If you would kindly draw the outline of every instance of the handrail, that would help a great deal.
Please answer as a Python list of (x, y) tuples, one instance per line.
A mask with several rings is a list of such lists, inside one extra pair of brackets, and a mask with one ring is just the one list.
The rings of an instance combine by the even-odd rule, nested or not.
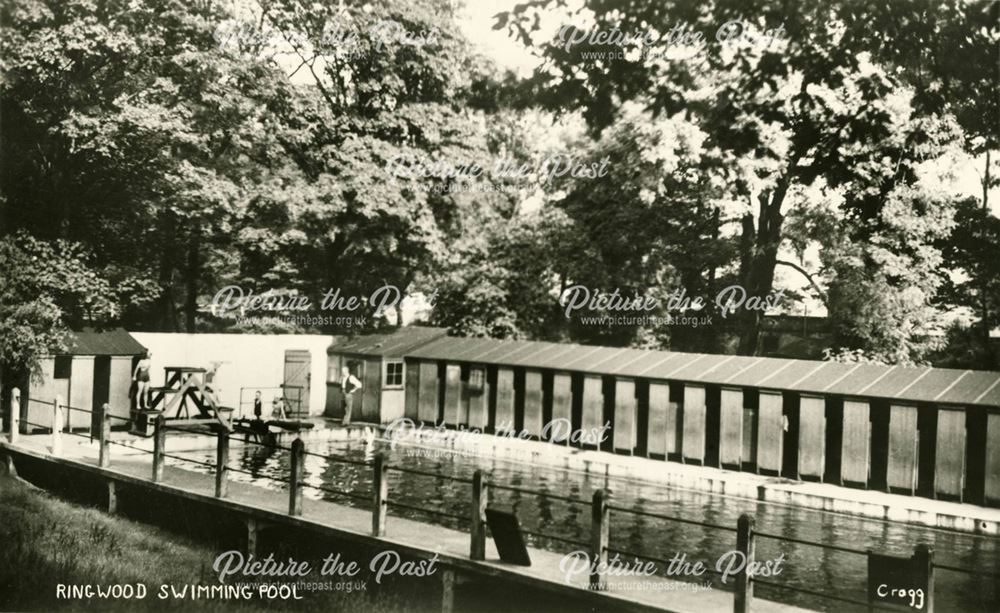
[(128, 448), (145, 453), (151, 454), (154, 453), (153, 450), (146, 449), (132, 445), (127, 444), (119, 441), (109, 440), (107, 444)]
[(170, 458), (175, 460), (208, 467), (212, 468), (216, 468), (215, 464), (189, 458), (185, 458), (183, 457), (165, 453), (162, 453), (163, 457)]
[(473, 480), (468, 478), (460, 477), (452, 475), (446, 475), (405, 467), (390, 465), (388, 470), (411, 474), (414, 474), (439, 479), (449, 480), (457, 482), (471, 484)]
[(462, 522), (467, 522), (469, 518), (438, 510), (424, 508), (393, 501), (389, 500), (387, 504), (392, 507), (402, 508), (418, 512), (446, 517)]
[(934, 568), (940, 569), (953, 572), (957, 572), (971, 575), (988, 577), (1000, 580), (1000, 573), (994, 573), (958, 567), (943, 564), (933, 563)]
[(311, 484), (307, 483), (302, 483), (303, 486), (332, 494), (341, 496), (360, 501), (371, 502), (370, 496), (366, 496), (331, 487)]
[[(667, 566), (669, 566), (672, 562), (664, 558), (644, 554), (640, 554), (633, 552), (609, 547), (608, 552), (620, 555), (631, 556), (641, 560), (645, 560), (655, 562)], [(705, 566), (704, 571), (717, 576), (725, 576), (727, 573)]]
[(609, 505), (612, 510), (638, 515), (693, 525), (709, 528), (735, 532), (737, 528), (726, 526), (671, 516), (645, 511), (635, 509), (631, 509), (614, 505)]
[(263, 478), (268, 480), (275, 481), (280, 483), (289, 484), (291, 480), (280, 477), (270, 475), (260, 474), (242, 469), (230, 467), (226, 470), (247, 475), (257, 479)]
[(342, 456), (338, 456), (329, 454), (322, 454), (308, 451), (304, 451), (304, 455), (323, 458), (324, 459), (329, 459), (346, 464), (362, 466), (371, 466), (371, 462), (356, 460)]
[(578, 499), (572, 497), (555, 494), (548, 492), (529, 490), (514, 486), (495, 484), (491, 484), (491, 487), (502, 490), (518, 492), (519, 493), (544, 497), (562, 501), (572, 504), (576, 504), (585, 506), (589, 506), (591, 502)]
[(851, 554), (862, 555), (867, 555), (868, 551), (840, 546), (813, 542), (782, 535), (772, 534), (760, 532), (755, 532), (755, 536), (810, 546), (816, 546)]
[[(384, 493), (368, 496), (328, 486), (305, 483), (299, 479), (288, 479), (227, 466), (226, 470), (285, 484), (293, 489), (305, 487), (358, 501), (375, 502), (374, 515), (380, 505), (448, 518), (465, 524), (471, 518), (444, 511), (425, 508), (382, 498)], [(816, 597), (878, 609), (895, 610), (888, 606), (749, 576), (746, 581), (765, 587), (795, 592)], [(741, 534), (742, 529), (609, 504), (601, 496), (600, 503), (606, 511), (613, 511)], [(115, 445), (154, 455), (154, 467), (165, 458), (219, 470), (218, 464), (165, 453), (158, 438), (153, 450), (106, 438), (104, 431), (100, 436), (101, 445)], [(357, 460), (342, 456), (305, 451), (300, 439), (291, 447), (254, 440), (248, 437), (245, 442), (292, 453), (293, 467), (296, 462), (295, 453), (306, 455), (357, 466), (373, 466), (372, 462)], [(867, 555), (868, 551), (854, 548), (811, 541), (783, 535), (750, 530), (751, 536), (766, 538), (858, 555)], [(593, 503), (568, 496), (497, 483), (489, 483), (488, 487), (558, 500), (581, 506), (598, 505), (598, 495), (604, 495), (603, 490), (596, 493)], [(475, 488), (481, 487), (475, 479), (386, 464), (382, 459), (374, 463), (377, 472), (380, 465), (384, 471), (394, 470), (401, 473), (412, 474), (470, 484)], [(545, 539), (585, 549), (589, 555), (596, 555), (590, 549), (594, 544), (555, 535), (521, 529), (523, 534), (539, 539)], [(609, 547), (605, 532), (600, 551), (629, 556), (668, 565), (670, 561), (663, 558)], [(219, 432), (168, 425), (161, 416), (157, 422), (158, 437), (164, 436), (167, 430), (217, 437)], [(932, 562), (932, 568), (997, 579), (1000, 574)], [(57, 432), (65, 431), (74, 436), (94, 440), (95, 434), (82, 434), (69, 429), (19, 420), (24, 425), (53, 431), (54, 442)], [(86, 413), (96, 412), (62, 404), (58, 398), (50, 402), (31, 398), (27, 400), (55, 408), (57, 416), (61, 408)], [(110, 414), (106, 404), (101, 413), (105, 420), (117, 419), (128, 422), (132, 419)], [(714, 575), (722, 575), (721, 571), (705, 568)]]
[[(82, 438), (90, 439), (92, 435), (88, 434), (83, 434), (76, 432), (71, 429), (61, 429), (60, 432), (61, 432)], [(45, 425), (39, 424), (25, 420), (20, 420), (20, 424), (21, 423), (38, 428), (51, 430), (53, 425)]]

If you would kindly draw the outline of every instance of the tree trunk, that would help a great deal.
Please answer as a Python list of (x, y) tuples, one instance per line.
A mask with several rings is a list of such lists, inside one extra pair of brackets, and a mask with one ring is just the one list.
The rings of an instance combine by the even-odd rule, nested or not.
[[(984, 368), (989, 369), (994, 367), (993, 361), (992, 348), (990, 341), (990, 315), (988, 295), (988, 281), (982, 277), (979, 284), (980, 311), (981, 323), (981, 338), (985, 359)], [(991, 180), (990, 175), (991, 152), (988, 148), (986, 151), (985, 168), (982, 180), (983, 196), (982, 207), (984, 211), (989, 212), (988, 197)]]
[(201, 239), (200, 232), (195, 231), (190, 238), (187, 251), (186, 274), (186, 292), (184, 312), (185, 316), (185, 328), (188, 333), (194, 333), (196, 329), (197, 302), (198, 296), (200, 268), (200, 247)]
[[(742, 219), (743, 233), (741, 240), (741, 278), (748, 299), (754, 296), (764, 299), (771, 293), (778, 252), (782, 238), (783, 217), (781, 209), (789, 184), (789, 179), (786, 175), (772, 192), (764, 192), (758, 196), (759, 213), (758, 218), (758, 226), (755, 231), (752, 216), (748, 214)], [(737, 312), (737, 320), (740, 324), (740, 336), (738, 350), (739, 355), (756, 355), (764, 312), (742, 308)]]
[(982, 206), (983, 210), (989, 211), (988, 199), (989, 195), (988, 191), (991, 183), (990, 171), (991, 157), (991, 152), (987, 148), (985, 156), (985, 168), (982, 180), (982, 187), (983, 191)]
[(158, 327), (160, 331), (176, 331), (175, 308), (173, 297), (173, 246), (175, 242), (175, 222), (170, 212), (164, 212), (162, 220), (161, 249), (158, 277), (158, 281), (161, 291), (159, 302), (160, 322)]

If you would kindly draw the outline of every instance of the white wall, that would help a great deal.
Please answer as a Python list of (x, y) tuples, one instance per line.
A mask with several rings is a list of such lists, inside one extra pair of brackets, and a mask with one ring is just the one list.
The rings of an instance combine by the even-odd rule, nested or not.
[[(270, 388), (279, 386), (283, 382), (285, 350), (310, 350), (311, 368), (309, 412), (313, 415), (322, 414), (326, 401), (327, 349), (334, 340), (333, 336), (317, 335), (195, 334), (130, 332), (137, 340), (152, 352), (151, 386), (163, 386), (165, 378), (164, 366), (181, 366), (211, 368), (214, 361), (223, 362), (216, 375), (215, 381), (222, 405), (240, 409), (240, 388)], [(272, 399), (279, 390), (262, 390), (265, 417), (270, 410)], [(243, 410), (247, 416), (252, 416), (252, 405), (244, 405)], [(252, 400), (253, 391), (246, 391), (243, 398)]]

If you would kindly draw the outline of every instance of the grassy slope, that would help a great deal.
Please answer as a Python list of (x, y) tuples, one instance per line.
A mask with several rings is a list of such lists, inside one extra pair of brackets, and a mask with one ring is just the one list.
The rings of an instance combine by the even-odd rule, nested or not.
[[(252, 611), (296, 609), (393, 612), (413, 610), (389, 594), (370, 595), (363, 593), (326, 592), (310, 595), (306, 601), (256, 600), (250, 601), (160, 600), (155, 595), (160, 584), (214, 584), (216, 580), (210, 566), (218, 552), (157, 528), (104, 514), (94, 509), (75, 506), (6, 476), (0, 476), (0, 611), (46, 611), (59, 610), (126, 611), (165, 610)], [(56, 598), (56, 584), (107, 584), (146, 583), (149, 592), (145, 600), (60, 600)]]

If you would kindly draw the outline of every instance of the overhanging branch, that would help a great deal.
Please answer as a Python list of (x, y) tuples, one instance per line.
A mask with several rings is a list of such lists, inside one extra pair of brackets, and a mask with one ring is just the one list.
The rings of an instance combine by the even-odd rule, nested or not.
[(787, 266), (797, 271), (805, 277), (816, 292), (825, 306), (829, 307), (828, 302), (827, 294), (818, 284), (810, 273), (794, 262), (782, 260), (776, 260), (774, 264)]

